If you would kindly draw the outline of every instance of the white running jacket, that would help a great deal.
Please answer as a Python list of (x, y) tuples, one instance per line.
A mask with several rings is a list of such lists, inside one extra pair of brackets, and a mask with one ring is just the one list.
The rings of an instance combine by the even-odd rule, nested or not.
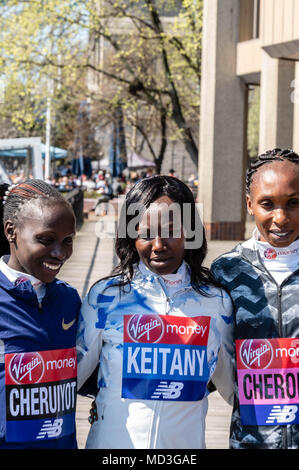
[(224, 399), (231, 405), (233, 396), (233, 374), (231, 356), (233, 349), (233, 320), (231, 300), (225, 292), (215, 288), (205, 287), (209, 297), (202, 296), (190, 286), (190, 277), (188, 273), (183, 287), (168, 298), (162, 278), (153, 273), (142, 274), (137, 265), (131, 286), (127, 285), (123, 294), (115, 285), (117, 278), (97, 282), (83, 302), (79, 323), (77, 346), (78, 354), (78, 391), (99, 364), (98, 383), (99, 389), (96, 399), (98, 419), (91, 427), (85, 448), (108, 449), (198, 449), (205, 447), (205, 420), (208, 407), (206, 383), (211, 379)]

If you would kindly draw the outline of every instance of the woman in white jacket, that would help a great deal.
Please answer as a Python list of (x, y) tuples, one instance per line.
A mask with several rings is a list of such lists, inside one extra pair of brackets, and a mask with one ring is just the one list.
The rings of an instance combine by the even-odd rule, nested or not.
[(205, 421), (208, 405), (207, 394), (207, 384), (211, 378), (222, 396), (230, 403), (233, 395), (233, 381), (231, 364), (233, 319), (230, 297), (216, 282), (208, 269), (202, 266), (207, 248), (205, 235), (190, 188), (176, 178), (165, 176), (155, 176), (139, 181), (127, 195), (122, 210), (116, 243), (116, 249), (120, 262), (109, 277), (97, 282), (91, 289), (83, 303), (78, 333), (78, 390), (99, 365), (96, 402), (98, 418), (92, 425), (87, 441), (87, 448), (114, 449), (197, 449), (205, 447)]

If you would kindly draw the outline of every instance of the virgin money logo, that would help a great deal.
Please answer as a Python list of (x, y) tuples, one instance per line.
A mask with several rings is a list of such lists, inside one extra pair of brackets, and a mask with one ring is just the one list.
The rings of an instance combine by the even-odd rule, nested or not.
[(28, 278), (24, 277), (19, 277), (15, 280), (14, 285), (16, 286), (20, 284), (25, 283), (27, 280), (28, 282)]
[(265, 258), (270, 259), (275, 259), (277, 257), (277, 253), (275, 249), (271, 248), (267, 248), (269, 249), (265, 250), (264, 254)]
[(44, 363), (42, 358), (39, 353), (35, 352), (30, 352), (26, 353), (18, 353), (13, 356), (10, 362), (9, 367), (9, 373), (11, 378), (15, 383), (20, 384), (33, 384), (38, 383), (41, 379), (43, 375), (44, 371)]
[(131, 317), (128, 323), (127, 328), (128, 333), (133, 342), (154, 343), (158, 341), (163, 334), (164, 330), (164, 326), (162, 321), (157, 315), (151, 314), (146, 314), (144, 315), (135, 315)]
[(242, 343), (240, 350), (240, 358), (243, 363), (247, 368), (252, 369), (266, 369), (271, 363), (273, 356), (273, 352), (271, 344), (265, 339), (248, 339)]

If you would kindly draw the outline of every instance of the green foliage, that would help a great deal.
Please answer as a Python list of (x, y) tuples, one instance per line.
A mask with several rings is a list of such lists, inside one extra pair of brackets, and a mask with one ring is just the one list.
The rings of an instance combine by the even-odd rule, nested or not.
[[(101, 123), (111, 121), (117, 108), (121, 105), (125, 114), (126, 122), (135, 127), (140, 135), (147, 138), (148, 144), (160, 134), (161, 138), (160, 150), (152, 149), (154, 158), (159, 159), (165, 150), (165, 139), (182, 139), (194, 162), (197, 162), (197, 148), (199, 109), (202, 8), (203, 0), (90, 0), (81, 1), (69, 0), (30, 0), (24, 1), (8, 0), (0, 5), (0, 67), (6, 86), (4, 103), (0, 104), (0, 116), (9, 117), (19, 132), (29, 135), (44, 131), (47, 96), (51, 95), (51, 104), (56, 126), (56, 138), (61, 141), (64, 126), (75, 126), (75, 111), (82, 99), (88, 99), (92, 106), (94, 122)], [(51, 91), (49, 84), (54, 84)]]

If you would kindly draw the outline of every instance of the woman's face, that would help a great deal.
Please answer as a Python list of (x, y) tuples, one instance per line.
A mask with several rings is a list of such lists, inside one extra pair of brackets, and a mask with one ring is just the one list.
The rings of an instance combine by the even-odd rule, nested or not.
[(135, 246), (141, 261), (153, 272), (160, 275), (175, 273), (180, 266), (184, 258), (185, 251), (183, 229), (181, 225), (181, 217), (179, 214), (179, 223), (170, 206), (175, 203), (168, 196), (162, 196), (152, 203), (143, 215), (137, 230), (138, 236), (135, 242)]
[(60, 203), (56, 203), (40, 206), (33, 202), (30, 207), (30, 214), (26, 207), (21, 221), (17, 224), (10, 221), (5, 222), (4, 226), (7, 239), (10, 243), (11, 255), (8, 263), (10, 267), (18, 271), (30, 274), (45, 283), (52, 282), (58, 273), (65, 261), (71, 256), (72, 252), (73, 239), (75, 234), (75, 220), (72, 211), (64, 204)]
[(267, 163), (254, 174), (251, 186), (250, 195), (247, 195), (247, 204), (248, 212), (255, 217), (255, 221), (258, 229), (261, 235), (261, 241), (265, 241), (275, 247), (287, 247), (299, 237), (299, 171), (298, 166), (291, 162), (279, 162)]

